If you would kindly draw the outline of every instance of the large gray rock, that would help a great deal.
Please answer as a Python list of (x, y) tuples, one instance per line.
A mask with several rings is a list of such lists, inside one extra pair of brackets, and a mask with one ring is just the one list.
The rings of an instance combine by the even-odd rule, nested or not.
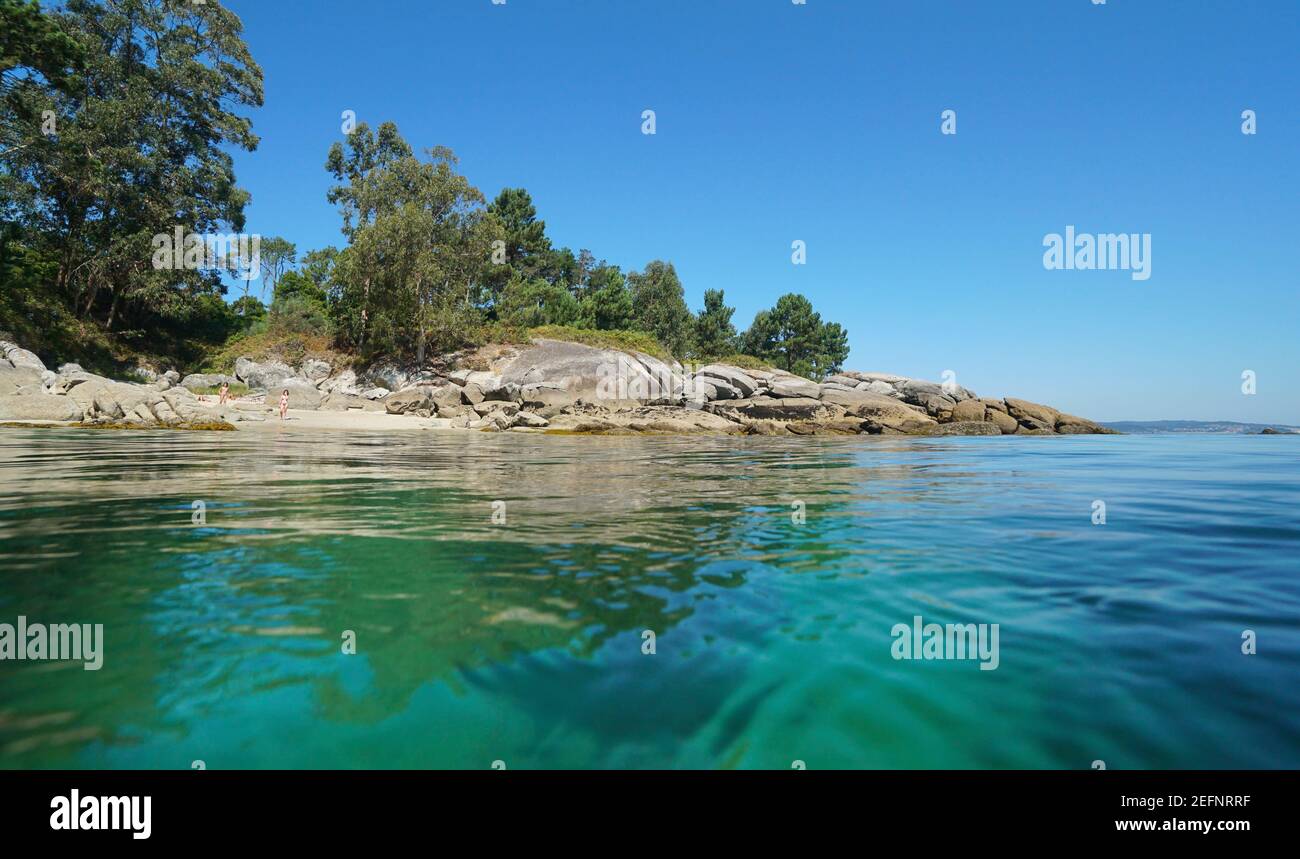
[(515, 354), (499, 361), (494, 369), (504, 386), (512, 383), (520, 385), (522, 397), (537, 384), (568, 391), (574, 402), (579, 399), (611, 405), (622, 403), (632, 404), (665, 400), (681, 400), (683, 383), (680, 370), (646, 354), (598, 348), (581, 344), (539, 338)]
[(906, 401), (921, 405), (925, 405), (933, 397), (941, 397), (954, 403), (976, 397), (971, 391), (953, 383), (939, 383), (917, 380), (908, 380), (895, 386), (902, 394)]
[(777, 398), (761, 396), (730, 401), (721, 401), (709, 404), (708, 410), (713, 413), (736, 421), (751, 420), (807, 421), (843, 416), (843, 411), (825, 405), (817, 399), (803, 397)]
[(391, 391), (397, 391), (417, 385), (435, 383), (438, 379), (437, 374), (413, 364), (399, 364), (392, 362), (381, 362), (366, 369), (359, 374), (359, 384), (363, 387), (381, 387)]
[(7, 361), (9, 365), (15, 368), (43, 371), (47, 369), (38, 356), (12, 342), (0, 340), (0, 357)]
[(846, 388), (853, 389), (862, 381), (853, 377), (841, 374), (834, 374), (824, 379), (822, 383), (832, 385), (841, 385)]
[(548, 419), (534, 413), (527, 411), (519, 411), (514, 416), (512, 423), (512, 427), (522, 427), (538, 429), (547, 427), (549, 423)]
[(371, 400), (356, 394), (351, 394), (334, 391), (323, 395), (320, 410), (327, 411), (344, 411), (355, 410), (367, 412), (386, 412), (385, 406), (382, 401)]
[(355, 370), (347, 369), (334, 376), (318, 382), (317, 386), (322, 392), (329, 393), (359, 394), (360, 392), (357, 388), (358, 378)]
[(692, 377), (689, 381), (689, 385), (686, 391), (687, 401), (694, 407), (698, 407), (708, 402), (720, 399), (734, 399), (730, 392), (720, 393), (714, 382), (720, 382), (720, 380), (706, 381), (704, 377)]
[(739, 389), (730, 383), (718, 378), (712, 378), (696, 376), (697, 384), (704, 387), (707, 400), (734, 400), (743, 398)]
[(30, 420), (41, 421), (74, 422), (83, 420), (83, 410), (69, 397), (44, 394), (22, 395), (0, 395), (0, 420)]
[(324, 395), (309, 382), (303, 379), (292, 378), (283, 380), (272, 389), (268, 390), (267, 398), (268, 402), (274, 402), (278, 408), (279, 398), (284, 389), (289, 391), (289, 408), (301, 410), (319, 410), (323, 402)]
[(523, 408), (537, 413), (547, 417), (554, 415), (564, 408), (573, 405), (577, 399), (572, 392), (566, 389), (546, 384), (530, 384), (522, 387), (520, 396)]
[(923, 407), (931, 417), (948, 421), (956, 404), (954, 400), (943, 394), (917, 393), (908, 396), (906, 401)]
[(840, 406), (848, 415), (867, 419), (871, 425), (868, 431), (879, 432), (883, 430), (909, 434), (923, 433), (936, 424), (934, 419), (897, 399), (866, 391), (845, 391), (829, 390), (823, 392), (822, 402)]
[(815, 399), (821, 398), (821, 386), (810, 380), (792, 375), (778, 375), (771, 381), (769, 395), (773, 397), (783, 398), (800, 397)]
[(911, 379), (895, 386), (909, 402), (914, 402), (919, 396), (945, 396), (944, 388), (938, 383), (921, 380)]
[(977, 399), (967, 399), (956, 404), (951, 411), (950, 420), (954, 422), (980, 422), (985, 420), (986, 406)]
[(33, 385), (44, 385), (44, 379), (43, 372), (34, 368), (26, 367), (19, 368), (10, 366), (0, 366), (0, 395), (10, 395), (16, 393), (21, 389)]
[(421, 410), (432, 411), (436, 408), (432, 398), (432, 390), (427, 387), (413, 387), (392, 394), (384, 400), (385, 409), (388, 414), (397, 415), (412, 414)]
[[(208, 422), (220, 419), (220, 411), (200, 402), (182, 386), (160, 393), (168, 408), (163, 411), (176, 415), (176, 421), (195, 422)], [(160, 406), (155, 406), (154, 411), (157, 417)]]
[(1004, 434), (1008, 435), (1017, 433), (1019, 426), (1018, 421), (1006, 412), (990, 407), (986, 407), (985, 415), (987, 420), (995, 424), (1000, 430)]
[(147, 410), (151, 404), (163, 399), (161, 392), (151, 386), (112, 382), (103, 387), (103, 391), (117, 404), (117, 408), (125, 415), (136, 411), (142, 407)]
[(913, 380), (906, 377), (893, 374), (873, 372), (851, 372), (847, 371), (842, 374), (868, 383), (878, 381), (893, 386), (902, 384)]
[(522, 386), (513, 382), (497, 382), (496, 384), (485, 387), (481, 386), (485, 400), (491, 401), (518, 402), (521, 396)]
[(461, 388), (453, 384), (444, 384), (429, 388), (430, 401), (440, 411), (461, 405), (462, 401)]
[(362, 382), (378, 387), (384, 387), (391, 391), (401, 390), (409, 386), (411, 374), (409, 370), (391, 362), (385, 362), (368, 367), (362, 375)]
[(241, 357), (235, 361), (235, 376), (250, 388), (257, 388), (269, 391), (274, 388), (283, 389), (285, 380), (298, 378), (298, 374), (288, 365), (278, 361), (257, 362), (247, 357)]
[(901, 400), (901, 394), (896, 390), (894, 386), (886, 382), (877, 380), (875, 381), (865, 381), (861, 382), (856, 386), (856, 390), (897, 398)]
[(702, 375), (710, 379), (717, 379), (730, 385), (738, 391), (741, 398), (749, 398), (759, 391), (759, 383), (747, 372), (737, 368), (721, 364), (710, 364), (697, 370), (697, 375)]
[(1054, 430), (1061, 415), (1056, 409), (1033, 402), (1008, 397), (1004, 400), (1010, 415), (1018, 420), (1021, 425), (1036, 429), (1046, 428)]
[(303, 362), (300, 368), (299, 372), (302, 377), (314, 383), (319, 383), (329, 378), (331, 373), (331, 367), (327, 362), (320, 360), (310, 359)]
[(461, 369), (451, 373), (450, 378), (453, 383), (462, 386), (469, 384), (475, 384), (485, 393), (494, 391), (504, 383), (500, 375), (485, 371)]
[(213, 388), (217, 387), (224, 383), (235, 383), (241, 381), (234, 376), (223, 374), (190, 374), (181, 379), (181, 386), (191, 390)]

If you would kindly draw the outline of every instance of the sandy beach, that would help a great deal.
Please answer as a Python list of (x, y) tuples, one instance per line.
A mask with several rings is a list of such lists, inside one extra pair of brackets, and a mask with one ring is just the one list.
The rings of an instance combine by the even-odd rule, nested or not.
[(381, 412), (371, 412), (359, 410), (335, 411), (320, 411), (289, 409), (285, 421), (280, 420), (277, 412), (268, 412), (266, 421), (244, 421), (236, 425), (238, 430), (263, 431), (289, 429), (299, 429), (351, 431), (408, 431), (438, 429), (449, 430), (451, 423), (450, 419), (424, 418), (407, 415), (391, 415)]

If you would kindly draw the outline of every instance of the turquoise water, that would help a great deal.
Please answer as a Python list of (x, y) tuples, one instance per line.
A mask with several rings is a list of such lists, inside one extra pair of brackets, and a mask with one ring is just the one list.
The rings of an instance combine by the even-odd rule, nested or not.
[[(0, 767), (185, 768), (321, 767), (698, 768), (975, 767), (1090, 768), (1300, 767), (1300, 440), (1291, 437), (1171, 436), (935, 439), (605, 438), (435, 433), (332, 435), (299, 431), (177, 434), (0, 429), (0, 623), (103, 623), (104, 667), (93, 673), (77, 662), (0, 661)], [(894, 660), (890, 629), (921, 614), (925, 622), (999, 624), (997, 670), (968, 659)], [(1258, 653), (1242, 654), (1243, 629), (1256, 633)], [(192, 501), (206, 502), (206, 524), (192, 524)], [(1106, 502), (1106, 524), (1093, 525), (1093, 501)], [(494, 501), (505, 501), (505, 523), (493, 523)], [(643, 631), (654, 631), (655, 653), (643, 653)], [(341, 652), (350, 629), (358, 652)]]

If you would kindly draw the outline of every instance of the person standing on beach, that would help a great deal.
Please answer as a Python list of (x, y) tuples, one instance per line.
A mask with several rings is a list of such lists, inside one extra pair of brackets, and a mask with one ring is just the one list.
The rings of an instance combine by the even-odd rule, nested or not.
[(223, 382), (220, 387), (220, 393), (219, 404), (222, 405), (226, 404), (229, 399), (229, 382)]
[(279, 401), (279, 406), (280, 418), (282, 421), (286, 419), (286, 416), (289, 405), (289, 390), (284, 388)]

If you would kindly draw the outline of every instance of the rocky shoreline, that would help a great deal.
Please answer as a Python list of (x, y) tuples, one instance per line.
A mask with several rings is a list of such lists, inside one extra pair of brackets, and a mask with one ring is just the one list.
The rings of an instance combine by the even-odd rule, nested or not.
[[(424, 368), (385, 362), (359, 371), (309, 359), (294, 367), (282, 362), (239, 358), (231, 375), (189, 375), (145, 369), (135, 372), (139, 382), (113, 381), (69, 363), (50, 371), (34, 353), (0, 340), (0, 421), (122, 428), (233, 429), (239, 424), (278, 423), (278, 392), (288, 389), (291, 415), (315, 412), (374, 416), (365, 424), (435, 429), (600, 434), (835, 435), (1013, 435), (1104, 434), (1113, 430), (1044, 405), (1014, 398), (981, 398), (965, 388), (888, 374), (845, 371), (818, 382), (778, 370), (743, 368), (722, 364), (688, 367), (647, 355), (542, 338), (529, 345), (495, 345), (439, 358)], [(208, 391), (224, 382), (247, 386), (249, 393), (223, 405)], [(380, 420), (383, 415), (402, 418), (400, 422)]]

